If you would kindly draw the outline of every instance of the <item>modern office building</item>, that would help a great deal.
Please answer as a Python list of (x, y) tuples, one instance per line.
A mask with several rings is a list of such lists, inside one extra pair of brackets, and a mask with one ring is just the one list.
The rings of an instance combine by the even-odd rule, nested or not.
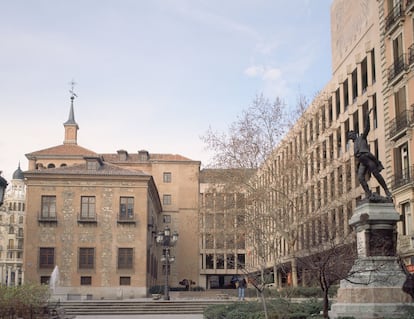
[[(347, 224), (358, 201), (365, 196), (356, 176), (357, 164), (354, 157), (352, 141), (347, 141), (347, 132), (351, 130), (362, 133), (366, 127), (368, 112), (372, 110), (369, 116), (370, 131), (368, 139), (371, 150), (384, 164), (389, 162), (387, 155), (387, 141), (384, 126), (383, 71), (383, 45), (378, 1), (334, 0), (331, 7), (332, 58), (332, 78), (312, 102), (303, 115), (278, 146), (273, 154), (263, 166), (259, 173), (258, 183), (268, 190), (267, 197), (260, 205), (255, 205), (256, 214), (268, 217), (261, 229), (261, 234), (266, 237), (269, 243), (263, 248), (266, 253), (252, 255), (246, 260), (252, 271), (263, 265), (274, 272), (275, 282), (278, 286), (288, 284), (305, 285), (310, 281), (309, 270), (298, 265), (298, 259), (309, 254), (323, 253), (324, 249), (330, 249), (328, 243), (345, 244), (352, 242), (352, 231)], [(385, 195), (374, 178), (370, 182), (372, 190)], [(261, 250), (256, 246), (264, 241), (260, 239), (249, 243), (255, 253)], [(381, 172), (386, 179), (392, 174), (391, 167)]]

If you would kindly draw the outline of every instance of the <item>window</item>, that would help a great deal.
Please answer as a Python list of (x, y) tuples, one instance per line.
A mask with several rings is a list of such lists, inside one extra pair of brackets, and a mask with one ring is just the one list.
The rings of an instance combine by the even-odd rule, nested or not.
[(118, 269), (132, 269), (133, 267), (133, 248), (119, 248), (118, 251)]
[(81, 276), (80, 279), (80, 285), (92, 285), (92, 277), (90, 276)]
[(40, 279), (40, 283), (44, 285), (49, 285), (50, 281), (50, 276), (41, 276)]
[(171, 183), (172, 179), (172, 173), (170, 172), (164, 172), (163, 175), (163, 182), (166, 183)]
[(120, 277), (120, 283), (121, 287), (123, 285), (127, 285), (127, 286), (131, 285), (131, 277)]
[(164, 194), (163, 197), (163, 205), (171, 205), (172, 200), (172, 196), (169, 194)]
[(42, 196), (41, 211), (41, 218), (50, 219), (56, 219), (56, 196)]
[(351, 76), (352, 82), (352, 101), (355, 102), (357, 98), (358, 94), (358, 90), (357, 75), (357, 69), (356, 69), (352, 72)]
[(133, 220), (134, 218), (134, 198), (132, 197), (121, 197), (120, 200), (120, 214), (119, 219), (122, 220)]
[(367, 58), (365, 57), (361, 64), (361, 68), (362, 90), (363, 93), (366, 92), (368, 85), (368, 71), (367, 62)]
[(163, 223), (171, 223), (171, 215), (163, 215)]
[(79, 268), (82, 269), (93, 269), (94, 267), (94, 248), (80, 248), (79, 251)]
[(348, 79), (344, 81), (343, 86), (343, 92), (344, 106), (344, 110), (348, 110), (347, 109), (349, 105), (349, 94)]
[(54, 248), (49, 248), (51, 247), (47, 248), (40, 248), (39, 253), (39, 268), (53, 268), (55, 264), (54, 257)]
[(95, 210), (96, 204), (96, 200), (94, 196), (82, 196), (81, 199), (81, 219), (95, 219), (96, 214), (95, 216), (96, 208)]
[(403, 217), (402, 219), (403, 221), (402, 230), (402, 234), (405, 235), (412, 235), (412, 216), (409, 202), (408, 202), (401, 204), (401, 213)]

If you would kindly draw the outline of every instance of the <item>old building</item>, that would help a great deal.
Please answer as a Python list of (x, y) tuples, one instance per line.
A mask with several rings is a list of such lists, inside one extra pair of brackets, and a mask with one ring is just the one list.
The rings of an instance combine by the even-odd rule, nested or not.
[(163, 266), (160, 260), (161, 248), (156, 246), (155, 235), (166, 226), (179, 233), (179, 242), (172, 252), (176, 260), (170, 270), (170, 286), (179, 286), (179, 281), (188, 278), (198, 283), (198, 246), (193, 244), (198, 241), (198, 179), (200, 162), (190, 160), (180, 155), (164, 154), (151, 154), (146, 151), (140, 151), (133, 155), (122, 149), (115, 154), (99, 154), (79, 146), (77, 142), (78, 125), (74, 119), (73, 96), (68, 119), (64, 124), (64, 144), (26, 154), (29, 161), (29, 170), (24, 173), (27, 187), (27, 216), (25, 234), (31, 241), (25, 243), (24, 263), (25, 267), (25, 280), (33, 282), (48, 282), (55, 267), (59, 268), (58, 293), (73, 298), (127, 298), (145, 296), (150, 286), (164, 283)]
[(413, 211), (414, 191), (413, 176), (414, 140), (412, 135), (414, 122), (414, 74), (413, 70), (414, 62), (414, 21), (413, 17), (414, 7), (414, 1), (408, 0), (388, 1), (382, 0), (379, 4), (379, 13), (381, 20), (381, 27), (380, 32), (383, 36), (381, 62), (385, 67), (382, 74), (384, 102), (384, 126), (386, 130), (387, 146), (386, 162), (388, 170), (396, 208), (400, 212), (402, 219), (398, 229), (399, 237), (399, 250), (409, 268), (414, 272), (414, 230)]
[(19, 165), (17, 169), (13, 174), (10, 186), (5, 195), (4, 203), (0, 208), (0, 285), (15, 286), (20, 285), (23, 281), (24, 277), (23, 270), (23, 246), (24, 240), (23, 231), (25, 215), (25, 189), (23, 173)]

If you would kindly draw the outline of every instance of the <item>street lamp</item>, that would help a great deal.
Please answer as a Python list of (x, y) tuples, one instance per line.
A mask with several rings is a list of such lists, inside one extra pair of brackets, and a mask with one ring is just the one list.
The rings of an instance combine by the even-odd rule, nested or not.
[(170, 255), (170, 250), (176, 243), (178, 239), (178, 234), (175, 230), (172, 235), (169, 227), (167, 226), (164, 230), (159, 232), (156, 238), (156, 243), (163, 247), (163, 254), (160, 260), (165, 266), (165, 279), (164, 296), (164, 300), (170, 300), (169, 294), (168, 279), (168, 275), (170, 264), (175, 261), (175, 257)]
[[(7, 185), (8, 185), (7, 181), (1, 176), (0, 177), (0, 207), (3, 203), (4, 197)], [(2, 173), (0, 170), (0, 174)]]

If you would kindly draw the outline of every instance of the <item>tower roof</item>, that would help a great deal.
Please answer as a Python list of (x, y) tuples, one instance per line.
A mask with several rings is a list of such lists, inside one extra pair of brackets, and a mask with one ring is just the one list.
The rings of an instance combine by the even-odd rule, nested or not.
[(20, 162), (17, 169), (18, 170), (15, 170), (13, 174), (12, 179), (16, 180), (17, 179), (22, 180), (24, 179), (23, 172), (20, 167)]

